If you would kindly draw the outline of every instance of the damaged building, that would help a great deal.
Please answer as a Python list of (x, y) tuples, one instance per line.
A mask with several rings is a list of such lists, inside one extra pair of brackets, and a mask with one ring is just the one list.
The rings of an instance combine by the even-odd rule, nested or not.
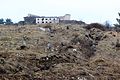
[(72, 15), (69, 14), (65, 14), (67, 15), (56, 17), (58, 16), (48, 16), (50, 17), (44, 16), (40, 16), (29, 14), (27, 15), (29, 16), (24, 17), (25, 24), (41, 24), (54, 23), (60, 23), (61, 20), (70, 20), (70, 16)]

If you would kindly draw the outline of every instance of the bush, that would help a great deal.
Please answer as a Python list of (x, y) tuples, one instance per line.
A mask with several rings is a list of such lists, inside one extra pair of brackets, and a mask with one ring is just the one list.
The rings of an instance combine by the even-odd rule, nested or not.
[(8, 25), (12, 25), (13, 23), (11, 19), (6, 19), (6, 20), (5, 24)]

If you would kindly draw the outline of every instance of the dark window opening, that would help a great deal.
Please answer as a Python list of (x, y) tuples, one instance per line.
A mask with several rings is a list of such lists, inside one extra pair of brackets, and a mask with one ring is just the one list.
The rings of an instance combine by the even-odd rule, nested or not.
[(55, 19), (56, 18), (52, 19), (55, 20)]
[(48, 23), (47, 21), (46, 23)]
[(38, 21), (37, 23), (39, 23)]
[(38, 20), (39, 20), (39, 19), (38, 18)]
[(43, 21), (42, 23), (44, 23)]
[(44, 18), (41, 19), (44, 20)]
[(52, 18), (48, 19), (51, 20), (51, 19)]
[(51, 21), (50, 23), (52, 23)]
[(46, 20), (48, 20), (47, 18)]

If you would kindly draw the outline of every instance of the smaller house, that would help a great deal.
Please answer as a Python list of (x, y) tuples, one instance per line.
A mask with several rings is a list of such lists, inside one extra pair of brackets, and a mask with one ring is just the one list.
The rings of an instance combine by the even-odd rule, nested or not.
[(63, 16), (59, 16), (60, 20), (70, 20), (71, 15), (70, 14), (66, 14)]

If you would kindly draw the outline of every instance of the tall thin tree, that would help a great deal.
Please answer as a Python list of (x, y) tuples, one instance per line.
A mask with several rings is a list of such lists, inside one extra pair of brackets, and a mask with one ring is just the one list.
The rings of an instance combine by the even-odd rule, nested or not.
[[(115, 24), (114, 23), (117, 34), (117, 38), (116, 47), (119, 47), (120, 45), (120, 40), (119, 42), (120, 37), (119, 39), (120, 35), (119, 37), (120, 27), (120, 18), (117, 18), (116, 19), (118, 23), (119, 24)], [(118, 13), (119, 17), (120, 17), (120, 13)]]

